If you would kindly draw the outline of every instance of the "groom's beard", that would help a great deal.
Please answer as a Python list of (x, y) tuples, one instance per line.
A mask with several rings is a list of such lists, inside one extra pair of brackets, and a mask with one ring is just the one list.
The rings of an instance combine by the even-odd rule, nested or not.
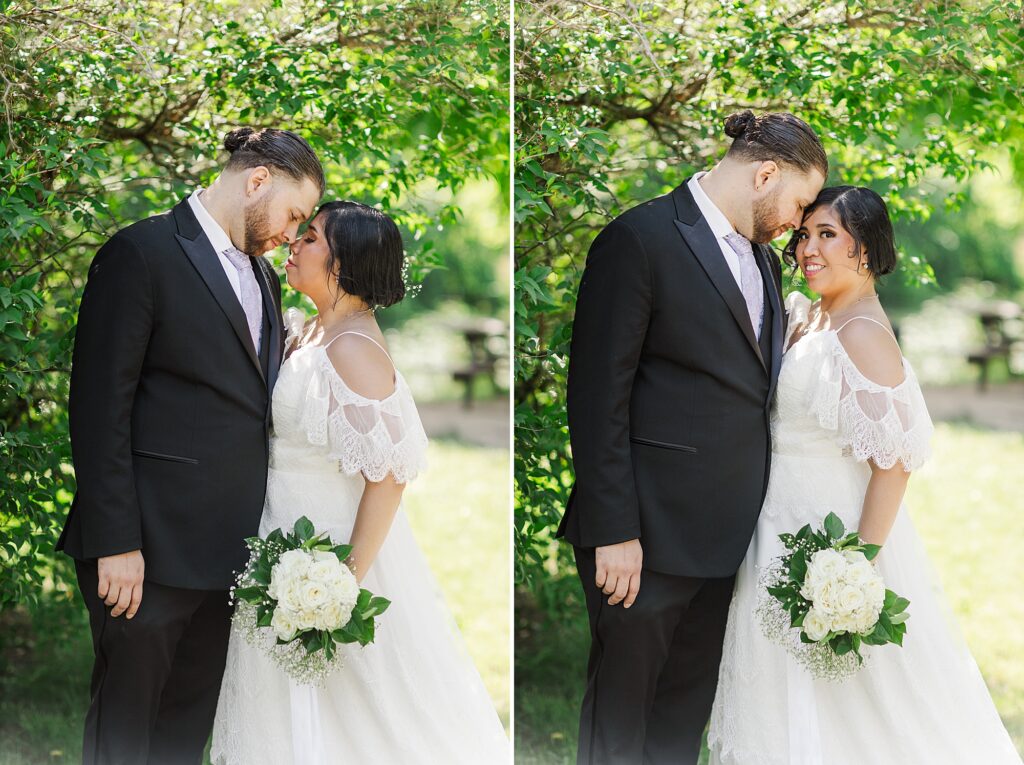
[(750, 241), (754, 243), (765, 244), (770, 242), (781, 233), (781, 224), (776, 220), (780, 190), (778, 186), (770, 196), (756, 201), (752, 211), (753, 216), (752, 225), (753, 230)]
[(259, 256), (273, 248), (272, 236), (269, 229), (268, 214), (270, 199), (265, 198), (245, 209), (245, 222), (243, 251), (250, 256)]

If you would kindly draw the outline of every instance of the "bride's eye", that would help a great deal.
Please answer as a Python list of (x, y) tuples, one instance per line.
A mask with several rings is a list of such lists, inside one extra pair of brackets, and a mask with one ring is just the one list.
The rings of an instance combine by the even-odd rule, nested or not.
[(796, 237), (797, 241), (802, 241), (807, 239), (808, 237), (807, 232), (803, 231), (801, 231), (796, 234)]

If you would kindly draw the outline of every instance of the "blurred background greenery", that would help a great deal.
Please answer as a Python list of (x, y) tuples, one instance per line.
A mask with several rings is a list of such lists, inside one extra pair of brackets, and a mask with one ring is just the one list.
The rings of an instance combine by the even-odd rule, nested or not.
[[(432, 470), (408, 494), (408, 510), (502, 716), (508, 723), (508, 438), (509, 12), (506, 0), (439, 0), (357, 3), (340, 0), (0, 0), (0, 421), (0, 763), (76, 762), (92, 652), (69, 561), (52, 551), (75, 488), (67, 430), (68, 375), (77, 309), (88, 266), (99, 245), (120, 227), (168, 208), (218, 173), (223, 135), (238, 125), (288, 127), (307, 138), (325, 165), (329, 198), (347, 198), (378, 206), (396, 219), (405, 240), (412, 291), (403, 303), (379, 314), (396, 360), (414, 390), (430, 437)], [(464, 522), (480, 540), (476, 549), (451, 529)], [(285, 304), (313, 308), (286, 287)], [(286, 255), (281, 249), (268, 256), (280, 270)]]
[[(895, 224), (901, 267), (878, 288), (938, 421), (934, 461), (911, 480), (908, 501), (1017, 748), (1024, 750), (1024, 687), (1019, 630), (1024, 601), (1002, 578), (1024, 574), (1016, 551), (1024, 542), (1020, 497), (1014, 488), (1024, 463), (1024, 337), (1020, 306), (1024, 300), (1024, 85), (1022, 20), (1019, 5), (997, 0), (887, 4), (869, 0), (770, 2), (715, 0), (628, 3), (521, 0), (515, 6), (514, 332), (516, 760), (523, 763), (572, 763), (589, 638), (582, 595), (568, 547), (553, 538), (574, 478), (565, 419), (565, 378), (576, 291), (590, 242), (609, 220), (635, 204), (668, 192), (696, 171), (711, 167), (727, 148), (723, 120), (735, 111), (790, 111), (808, 122), (821, 137), (832, 166), (827, 184), (869, 185), (885, 198)], [(991, 383), (983, 394), (976, 383), (984, 359)], [(800, 276), (786, 275), (786, 290), (802, 288)], [(970, 547), (954, 543), (969, 528)]]

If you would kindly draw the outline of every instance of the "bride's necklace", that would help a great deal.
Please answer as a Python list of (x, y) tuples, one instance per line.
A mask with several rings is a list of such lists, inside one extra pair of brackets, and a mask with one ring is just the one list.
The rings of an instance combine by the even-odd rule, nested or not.
[(333, 321), (328, 325), (324, 324), (319, 314), (315, 318), (316, 326), (320, 328), (325, 335), (336, 328), (345, 324), (360, 316), (366, 315), (373, 316), (375, 312), (373, 306), (363, 309), (351, 312)]

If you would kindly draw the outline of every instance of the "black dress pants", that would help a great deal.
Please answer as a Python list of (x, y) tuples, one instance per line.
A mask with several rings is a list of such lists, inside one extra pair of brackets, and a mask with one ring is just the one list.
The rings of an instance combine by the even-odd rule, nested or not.
[(78, 582), (89, 613), (95, 656), (91, 685), (91, 701), (85, 722), (82, 765), (199, 765), (211, 730), (226, 659), (231, 613), (227, 592), (179, 589), (145, 581), (141, 606), (130, 622), (124, 615), (114, 618), (97, 593), (97, 565), (76, 560)]
[(696, 765), (702, 738), (714, 698), (734, 578), (708, 579), (675, 576), (643, 569), (638, 597), (630, 608), (607, 605), (608, 597), (595, 586), (595, 550), (574, 547), (589, 614), (592, 643), (589, 657), (587, 687), (582, 704), (577, 765)]

